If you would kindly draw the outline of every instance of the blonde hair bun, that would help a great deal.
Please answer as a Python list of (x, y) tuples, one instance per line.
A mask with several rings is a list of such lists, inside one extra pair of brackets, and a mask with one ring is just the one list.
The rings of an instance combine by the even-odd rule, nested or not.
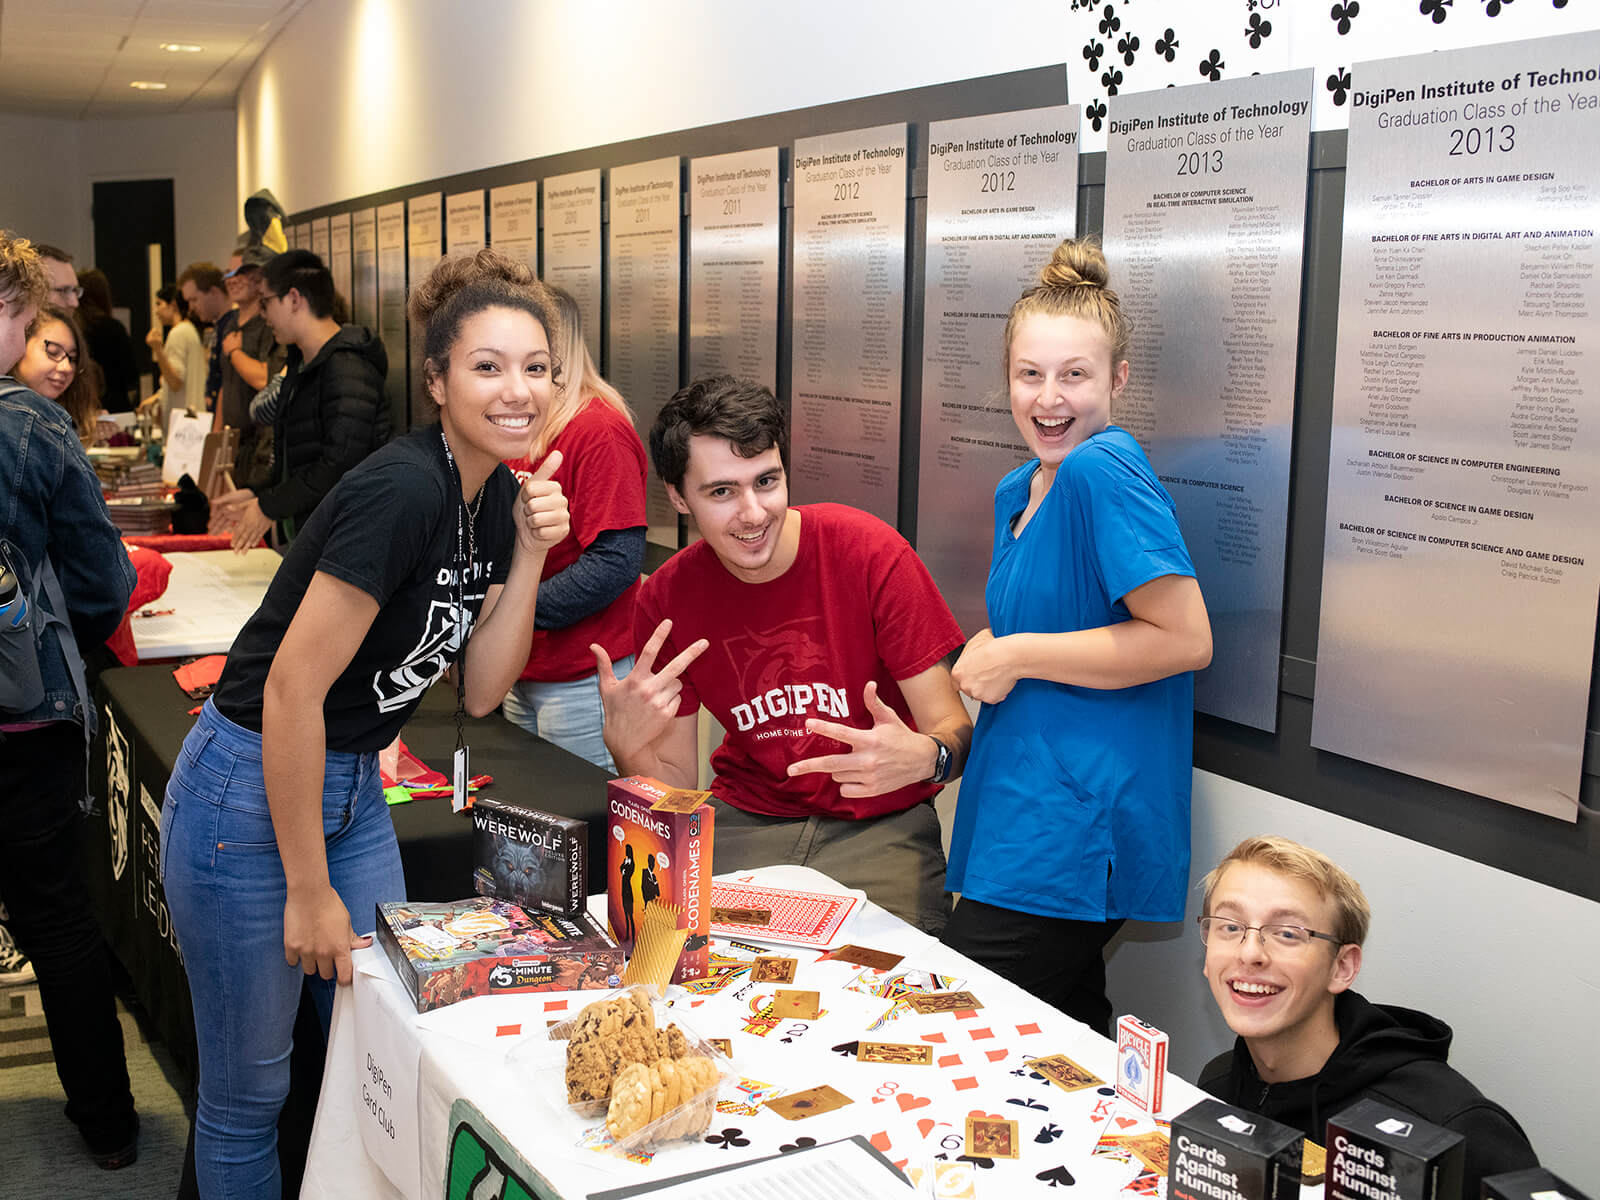
[(1050, 261), (1041, 269), (1039, 278), (1042, 286), (1049, 288), (1094, 287), (1103, 288), (1109, 283), (1109, 270), (1103, 251), (1098, 243), (1085, 239), (1063, 241), (1055, 250)]

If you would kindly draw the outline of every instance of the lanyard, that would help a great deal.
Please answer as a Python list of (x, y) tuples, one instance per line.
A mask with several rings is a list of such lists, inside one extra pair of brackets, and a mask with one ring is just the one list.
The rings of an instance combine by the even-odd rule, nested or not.
[(456, 748), (458, 755), (465, 752), (464, 723), (465, 713), (464, 709), (466, 649), (469, 634), (465, 596), (465, 580), (475, 557), (475, 534), (472, 523), (474, 515), (466, 503), (459, 473), (442, 424), (440, 428), (441, 440), (454, 486), (451, 491), (457, 498), (456, 522), (457, 526), (453, 557), (453, 568), (455, 591), (454, 604), (459, 654), (455, 664), (457, 704), (455, 712)]

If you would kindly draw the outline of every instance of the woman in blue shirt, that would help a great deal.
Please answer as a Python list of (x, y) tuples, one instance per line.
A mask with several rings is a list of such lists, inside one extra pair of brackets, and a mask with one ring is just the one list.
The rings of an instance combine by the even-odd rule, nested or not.
[(1190, 774), (1192, 765), (1192, 673), (1211, 661), (1210, 623), (1170, 499), (1133, 436), (1110, 423), (1112, 407), (1128, 381), (1127, 326), (1098, 244), (1068, 240), (1011, 309), (1005, 332), (1005, 370), (1013, 418), (1036, 458), (1007, 475), (996, 488), (994, 551), (985, 595), (991, 626), (971, 638), (953, 672), (958, 688), (982, 704), (956, 814), (947, 887), (962, 894), (943, 941), (1104, 1034), (1112, 1008), (1105, 994), (1104, 948), (1124, 920), (1181, 921), (1188, 875)]

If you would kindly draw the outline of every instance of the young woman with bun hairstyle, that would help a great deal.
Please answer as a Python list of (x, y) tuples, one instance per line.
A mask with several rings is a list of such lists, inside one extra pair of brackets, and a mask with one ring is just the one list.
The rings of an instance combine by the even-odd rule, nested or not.
[(508, 463), (518, 478), (527, 478), (551, 453), (561, 453), (562, 464), (553, 477), (569, 498), (572, 512), (571, 534), (546, 557), (532, 649), (519, 678), (504, 699), (503, 713), (509, 721), (614, 773), (616, 767), (602, 738), (603, 714), (592, 644), (604, 647), (620, 679), (633, 667), (633, 616), (645, 546), (645, 451), (626, 401), (599, 373), (586, 348), (578, 305), (566, 291), (550, 286), (560, 316), (561, 334), (556, 347), (556, 392), (550, 413), (528, 456)]
[(1035, 458), (1004, 477), (996, 488), (993, 554), (985, 592), (990, 626), (971, 638), (952, 672), (958, 688), (982, 704), (958, 802), (946, 886), (961, 896), (943, 941), (1100, 1032), (1109, 1028), (1103, 949), (1125, 920), (1181, 921), (1188, 878), (1193, 673), (1211, 661), (1211, 626), (1170, 498), (1134, 438), (1110, 420), (1129, 376), (1127, 324), (1098, 244), (1071, 240), (1061, 243), (1035, 285), (1015, 302), (1004, 330), (1004, 366), (1013, 419)]
[(191, 986), (201, 1058), (194, 1154), (201, 1195), (278, 1199), (281, 1185), (274, 1129), (288, 1086), (292, 1029), (303, 982), (310, 982), (327, 1023), (335, 981), (350, 981), (352, 949), (369, 944), (376, 903), (406, 896), (400, 860), (379, 777), (378, 751), (392, 742), (429, 687), (452, 668), (460, 707), (475, 717), (494, 711), (528, 654), (543, 558), (568, 533), (567, 501), (550, 477), (559, 456), (519, 488), (501, 460), (525, 455), (551, 404), (551, 343), (560, 334), (552, 304), (523, 265), (487, 248), (472, 257), (444, 260), (411, 295), (410, 318), (423, 334), (424, 385), (439, 418), (379, 449), (346, 474), (315, 510), (289, 549), (260, 607), (234, 642), (219, 683), (185, 742), (167, 790), (160, 830), (165, 891)]

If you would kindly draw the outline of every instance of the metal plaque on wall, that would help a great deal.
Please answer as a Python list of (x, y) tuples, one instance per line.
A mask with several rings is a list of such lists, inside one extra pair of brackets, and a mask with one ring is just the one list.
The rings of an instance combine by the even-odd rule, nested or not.
[[(443, 198), (440, 192), (410, 198), (407, 202), (408, 272), (409, 285), (414, 287), (427, 277), (443, 256)], [(432, 402), (423, 394), (421, 365), (423, 329), (410, 329), (408, 362), (411, 385), (411, 424), (415, 425), (431, 417)]]
[(601, 262), (601, 172), (597, 169), (547, 178), (542, 182), (544, 211), (543, 242), (544, 281), (561, 287), (573, 296), (580, 311), (586, 346), (598, 365), (601, 361), (600, 330), (602, 291)]
[(522, 261), (537, 275), (538, 267), (538, 182), (532, 181), (492, 188), (490, 194), (489, 234), (491, 244)]
[[(609, 305), (606, 338), (606, 376), (634, 408), (639, 428), (646, 433), (679, 385), (679, 340), (681, 292), (681, 213), (680, 158), (672, 157), (609, 169)], [(678, 545), (677, 516), (651, 466), (647, 486), (647, 534), (650, 540), (674, 548)]]
[(328, 266), (333, 278), (336, 291), (346, 298), (347, 303), (353, 306), (352, 214), (346, 212), (332, 217), (330, 224), (330, 252)]
[(1004, 325), (1012, 303), (1034, 283), (1058, 242), (1075, 234), (1080, 110), (1074, 105), (932, 122), (929, 133), (926, 275), (917, 549), (968, 637), (989, 624), (983, 594), (992, 550), (994, 485), (1030, 455), (1012, 420), (1002, 358)]
[(461, 255), (481, 249), (486, 243), (486, 234), (483, 189), (474, 189), (469, 192), (448, 195), (445, 202), (446, 248), (451, 255)]
[(1316, 687), (1312, 745), (1569, 821), (1576, 821), (1600, 575), (1600, 372), (1589, 355), (1597, 328), (1596, 223), (1600, 216), (1600, 32), (1356, 64), (1352, 94)]
[(1313, 80), (1310, 69), (1112, 97), (1109, 102), (1104, 237), (1111, 278), (1131, 325), (1129, 381), (1111, 416), (1138, 439), (1173, 500), (1210, 616), (1214, 648), (1212, 665), (1195, 677), (1195, 709), (1270, 732), (1276, 728), (1289, 484)]
[(376, 208), (355, 211), (351, 217), (352, 271), (351, 307), (354, 320), (376, 334), (380, 331)]
[(704, 375), (724, 373), (755, 381), (775, 391), (777, 386), (777, 337), (781, 199), (778, 147), (691, 159), (689, 167), (690, 211), (689, 280), (689, 375), (691, 379)]
[(837, 501), (868, 511), (892, 525), (897, 524), (907, 192), (907, 126), (895, 124), (798, 140), (794, 144), (794, 283), (792, 324), (791, 501)]
[(328, 217), (315, 218), (311, 223), (311, 249), (327, 266), (331, 253), (331, 225)]
[(406, 259), (406, 226), (404, 201), (398, 201), (377, 208), (377, 330), (389, 359), (384, 391), (389, 399), (393, 428), (397, 433), (409, 427), (406, 397)]

